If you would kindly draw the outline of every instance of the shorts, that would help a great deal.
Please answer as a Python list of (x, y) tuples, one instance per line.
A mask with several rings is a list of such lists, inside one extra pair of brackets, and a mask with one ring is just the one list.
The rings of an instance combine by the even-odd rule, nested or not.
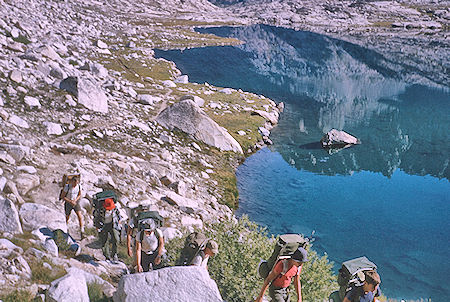
[(288, 288), (277, 288), (271, 285), (269, 288), (269, 295), (272, 299), (272, 302), (286, 302), (290, 301), (290, 297), (289, 290)]
[(70, 215), (72, 210), (76, 210), (74, 211), (77, 212), (81, 211), (81, 207), (78, 202), (77, 202), (75, 206), (74, 206), (68, 202), (65, 202), (64, 207), (66, 216), (68, 216)]

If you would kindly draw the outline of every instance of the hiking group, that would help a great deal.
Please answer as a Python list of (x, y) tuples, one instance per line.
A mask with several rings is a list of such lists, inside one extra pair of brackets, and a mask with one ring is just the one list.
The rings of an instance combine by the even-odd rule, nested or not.
[[(133, 257), (134, 271), (138, 273), (151, 271), (162, 267), (162, 259), (165, 253), (164, 238), (161, 228), (163, 224), (163, 219), (157, 211), (151, 211), (149, 206), (141, 205), (128, 209), (128, 221), (124, 220), (117, 206), (118, 198), (113, 190), (103, 190), (93, 196), (92, 203), (93, 207), (94, 225), (97, 230), (103, 254), (107, 260), (114, 262), (118, 261), (117, 245), (120, 240), (122, 231), (126, 231), (126, 243), (128, 256)], [(257, 271), (264, 281), (258, 296), (255, 301), (259, 302), (263, 301), (264, 294), (269, 288), (269, 295), (274, 302), (290, 302), (290, 294), (289, 287), (293, 280), (298, 302), (302, 302), (301, 275), (303, 264), (308, 261), (308, 239), (299, 234), (285, 234), (279, 236), (271, 256), (267, 261), (261, 261)], [(339, 290), (332, 293), (329, 297), (329, 302), (376, 302), (380, 292), (379, 286), (381, 282), (376, 265), (363, 256), (343, 263), (338, 276)], [(208, 260), (218, 253), (218, 244), (201, 232), (193, 232), (187, 237), (176, 265), (186, 266), (193, 265), (208, 268)], [(83, 240), (83, 224), (80, 204), (81, 192), (80, 177), (79, 173), (63, 176), (63, 184), (60, 194), (60, 199), (64, 201), (67, 222), (73, 209), (76, 213), (79, 221), (81, 237)]]

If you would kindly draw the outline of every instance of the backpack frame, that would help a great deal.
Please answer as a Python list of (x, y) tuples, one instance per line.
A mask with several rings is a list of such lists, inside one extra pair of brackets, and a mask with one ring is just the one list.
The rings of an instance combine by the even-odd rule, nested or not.
[(209, 239), (206, 235), (200, 232), (194, 232), (187, 236), (187, 237), (179, 259), (176, 265), (186, 266), (187, 265), (191, 265), (193, 259), (197, 256), (199, 252), (205, 248), (207, 243)]
[(364, 256), (357, 258), (353, 259), (343, 262), (342, 267), (339, 269), (338, 280), (337, 280), (340, 287), (339, 290), (339, 296), (342, 301), (347, 293), (353, 286), (362, 286), (365, 278), (364, 271), (372, 270), (376, 270), (377, 266), (366, 257)]
[(258, 267), (258, 272), (261, 278), (265, 279), (273, 269), (275, 265), (279, 260), (291, 258), (295, 251), (300, 247), (304, 248), (308, 245), (309, 240), (300, 234), (283, 234), (285, 235), (280, 235), (275, 246), (271, 256), (267, 261), (263, 260), (260, 263)]

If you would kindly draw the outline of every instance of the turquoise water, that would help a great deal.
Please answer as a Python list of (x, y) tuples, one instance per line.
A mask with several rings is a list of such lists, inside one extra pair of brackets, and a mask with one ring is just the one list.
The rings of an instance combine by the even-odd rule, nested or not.
[[(266, 26), (252, 26), (240, 28), (212, 28), (199, 30), (225, 36), (234, 36), (247, 43), (236, 47), (211, 47), (178, 51), (156, 51), (157, 55), (176, 62), (177, 66), (195, 82), (207, 82), (219, 86), (239, 88), (268, 96), (278, 102), (283, 100), (287, 105), (278, 125), (272, 131), (273, 146), (261, 150), (247, 159), (237, 170), (240, 205), (237, 215), (248, 214), (252, 220), (267, 226), (272, 233), (300, 232), (309, 235), (314, 232), (314, 249), (322, 254), (326, 252), (336, 265), (351, 258), (365, 255), (379, 266), (384, 293), (393, 298), (431, 298), (435, 301), (447, 301), (450, 293), (446, 276), (450, 274), (450, 221), (449, 155), (450, 151), (450, 96), (448, 87), (435, 87), (426, 80), (426, 75), (402, 62), (394, 62), (377, 53), (350, 43), (311, 33)], [(317, 144), (323, 134), (333, 127), (345, 130), (361, 139), (362, 144), (330, 155)]]

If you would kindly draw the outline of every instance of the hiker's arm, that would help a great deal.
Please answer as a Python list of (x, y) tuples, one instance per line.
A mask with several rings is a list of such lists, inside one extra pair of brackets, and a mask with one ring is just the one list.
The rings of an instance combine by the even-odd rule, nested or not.
[(259, 295), (255, 301), (256, 302), (262, 302), (263, 297), (265, 292), (269, 286), (270, 284), (278, 275), (273, 269), (265, 279), (263, 285), (259, 294)]
[(74, 205), (75, 204), (81, 199), (81, 192), (82, 194), (81, 190), (81, 186), (79, 186), (79, 189), (78, 194), (74, 201)]
[(160, 236), (158, 240), (159, 240), (159, 243), (157, 251), (157, 256), (155, 260), (155, 264), (159, 264), (161, 261), (161, 257), (164, 246), (164, 241), (163, 236)]
[(139, 272), (143, 272), (143, 269), (141, 265), (141, 242), (137, 241), (136, 242), (136, 261), (137, 271)]
[(342, 302), (352, 302), (346, 297), (345, 296)]
[(127, 250), (128, 256), (132, 256), (131, 239), (132, 235), (132, 231), (130, 227), (127, 227)]
[(294, 285), (297, 295), (298, 298), (297, 299), (298, 302), (302, 302), (301, 284), (301, 283), (299, 275), (296, 275), (294, 278)]

